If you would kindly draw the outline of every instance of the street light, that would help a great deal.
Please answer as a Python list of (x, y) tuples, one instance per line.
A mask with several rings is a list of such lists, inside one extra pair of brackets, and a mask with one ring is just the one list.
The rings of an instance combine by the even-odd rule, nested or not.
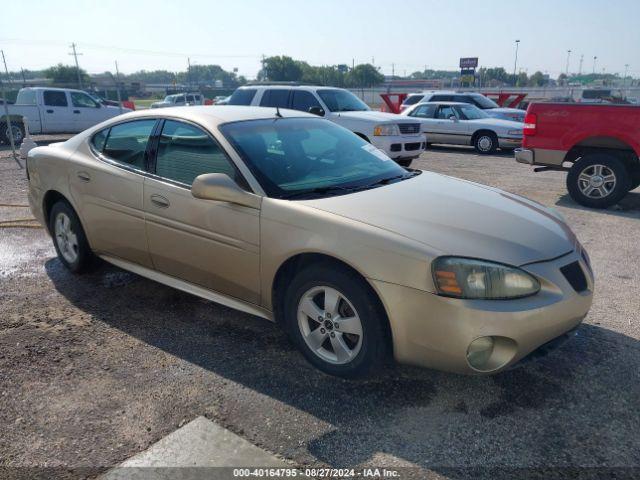
[(570, 57), (572, 50), (570, 49), (568, 50), (567, 51), (567, 57), (566, 70), (566, 74), (568, 78), (569, 73), (569, 69)]
[(520, 40), (516, 38), (515, 43), (516, 47), (515, 52), (514, 71), (513, 69), (514, 82), (515, 82), (517, 67), (518, 51)]
[(596, 68), (596, 61), (598, 57), (596, 56), (594, 56), (593, 59), (593, 69), (592, 73), (595, 74)]
[(629, 64), (625, 64), (625, 71), (623, 79), (623, 89), (626, 88), (626, 80), (628, 72), (629, 66)]

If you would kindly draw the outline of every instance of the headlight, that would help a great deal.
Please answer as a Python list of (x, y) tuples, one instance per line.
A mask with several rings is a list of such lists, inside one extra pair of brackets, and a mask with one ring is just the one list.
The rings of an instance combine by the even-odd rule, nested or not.
[(523, 131), (521, 130), (510, 130), (506, 133), (508, 133), (508, 135), (517, 136), (521, 136), (523, 135)]
[(374, 127), (374, 136), (384, 136), (399, 135), (399, 131), (397, 125), (393, 124), (387, 124), (385, 125), (378, 125)]
[(450, 297), (470, 299), (492, 299), (496, 300), (520, 298), (535, 295), (540, 289), (540, 284), (536, 278), (521, 269), (487, 261), (453, 257), (439, 257), (432, 262), (432, 270), (435, 284), (439, 294)]

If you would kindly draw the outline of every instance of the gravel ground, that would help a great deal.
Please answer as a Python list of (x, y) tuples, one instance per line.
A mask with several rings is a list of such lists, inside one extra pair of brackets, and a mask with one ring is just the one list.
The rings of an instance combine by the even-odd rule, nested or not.
[[(308, 365), (279, 330), (268, 322), (191, 296), (104, 264), (89, 275), (75, 276), (63, 269), (43, 229), (0, 228), (0, 468), (0, 476), (43, 474), (25, 467), (49, 467), (46, 477), (95, 475), (139, 452), (198, 415), (205, 415), (255, 444), (298, 465), (413, 467), (405, 472), (455, 478), (509, 475), (523, 477), (534, 468), (548, 468), (544, 476), (609, 476), (614, 468), (618, 478), (640, 475), (640, 338), (638, 293), (640, 285), (640, 191), (630, 193), (617, 208), (599, 212), (578, 207), (566, 194), (563, 173), (534, 173), (508, 156), (478, 156), (468, 149), (433, 148), (413, 165), (522, 194), (562, 212), (590, 253), (596, 274), (597, 290), (593, 308), (573, 340), (540, 361), (491, 377), (468, 377), (404, 367), (389, 367), (374, 380), (351, 382), (325, 376)], [(0, 153), (0, 204), (26, 204), (26, 180), (4, 147)], [(1, 206), (0, 221), (30, 216), (27, 208)]]

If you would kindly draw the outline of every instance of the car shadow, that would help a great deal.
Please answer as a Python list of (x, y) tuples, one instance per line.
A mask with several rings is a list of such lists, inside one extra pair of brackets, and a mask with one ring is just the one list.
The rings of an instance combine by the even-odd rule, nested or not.
[(583, 206), (573, 200), (568, 193), (561, 196), (556, 203), (557, 206), (580, 210), (630, 218), (640, 218), (640, 188), (630, 192), (619, 202), (615, 205), (606, 209), (595, 209)]
[(478, 153), (473, 147), (469, 146), (455, 146), (436, 144), (432, 144), (427, 147), (426, 152), (433, 151), (433, 152), (452, 153), (458, 153), (456, 154), (465, 153), (470, 154), (478, 156), (485, 156), (492, 157), (490, 156), (507, 157), (514, 157), (513, 150), (503, 150), (499, 149), (495, 152), (489, 155), (483, 155)]
[(307, 431), (306, 449), (319, 460), (334, 467), (355, 467), (367, 461), (377, 464), (412, 465), (455, 478), (478, 478), (486, 474), (475, 467), (485, 465), (496, 467), (486, 478), (510, 477), (512, 472), (503, 466), (529, 467), (556, 466), (572, 477), (583, 466), (640, 465), (639, 436), (640, 418), (639, 399), (640, 347), (636, 339), (595, 325), (583, 324), (569, 342), (539, 361), (490, 377), (470, 377), (408, 367), (388, 366), (370, 380), (348, 381), (324, 375), (307, 364), (275, 324), (192, 296), (105, 264), (96, 271), (81, 277), (69, 273), (55, 257), (45, 262), (46, 273), (59, 293), (71, 303), (94, 318), (145, 343), (292, 407), (331, 425), (329, 431), (315, 435)]

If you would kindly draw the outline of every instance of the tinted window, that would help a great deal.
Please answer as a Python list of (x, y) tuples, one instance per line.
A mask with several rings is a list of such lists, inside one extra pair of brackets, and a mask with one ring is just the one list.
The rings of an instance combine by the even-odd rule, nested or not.
[(318, 90), (318, 94), (327, 107), (332, 112), (364, 111), (370, 110), (368, 106), (352, 93), (346, 90), (330, 89), (325, 90)]
[(250, 105), (256, 93), (257, 89), (237, 89), (231, 96), (228, 102), (229, 105)]
[(264, 91), (263, 95), (260, 102), (260, 106), (267, 107), (271, 107), (288, 108), (288, 101), (290, 90), (277, 89), (273, 89)]
[[(407, 173), (383, 152), (347, 130), (332, 123), (318, 118), (286, 118), (277, 120), (259, 120), (228, 123), (219, 127), (245, 161), (269, 196), (284, 198), (302, 198), (312, 195), (333, 195), (349, 188), (363, 187), (384, 179), (401, 177)], [(339, 187), (329, 192), (313, 190)]]
[(499, 105), (492, 100), (485, 96), (480, 94), (474, 94), (469, 96), (469, 99), (465, 102), (473, 102), (477, 106), (482, 109), (486, 109), (499, 108)]
[(453, 96), (451, 95), (433, 95), (429, 101), (434, 101), (432, 102), (441, 101), (452, 101)]
[(110, 129), (108, 128), (99, 132), (94, 135), (91, 141), (92, 146), (99, 152), (102, 152)]
[(417, 103), (424, 98), (424, 95), (410, 95), (404, 100), (403, 105), (413, 105)]
[(441, 119), (449, 119), (449, 117), (454, 116), (455, 116), (454, 110), (453, 110), (452, 106), (448, 105), (444, 106), (439, 107), (436, 118)]
[(436, 109), (436, 105), (422, 105), (417, 107), (416, 107), (414, 111), (409, 114), (409, 116), (427, 118), (433, 118)]
[(66, 95), (66, 93), (62, 91), (44, 91), (43, 96), (45, 105), (49, 106), (53, 106), (64, 107), (68, 106)]
[(186, 99), (187, 102), (194, 102), (195, 100), (194, 96), (192, 95), (188, 95)]
[(307, 91), (297, 90), (293, 91), (292, 109), (305, 112), (309, 112), (310, 107), (318, 107), (322, 108), (320, 104), (313, 94)]
[(84, 93), (80, 92), (70, 92), (72, 103), (74, 107), (93, 108), (98, 107), (98, 104), (88, 95)]
[(167, 120), (164, 125), (160, 139), (156, 163), (156, 175), (190, 186), (198, 175), (208, 173), (224, 173), (239, 183), (243, 182), (236, 170), (220, 147), (212, 138), (199, 128), (179, 122)]
[(455, 107), (455, 109), (458, 113), (460, 118), (470, 120), (474, 120), (486, 118), (489, 118), (489, 115), (474, 105), (470, 104), (460, 105)]
[(120, 124), (112, 127), (108, 136), (102, 153), (109, 158), (143, 171), (145, 167), (145, 152), (148, 141), (156, 122), (155, 120), (141, 120)]

